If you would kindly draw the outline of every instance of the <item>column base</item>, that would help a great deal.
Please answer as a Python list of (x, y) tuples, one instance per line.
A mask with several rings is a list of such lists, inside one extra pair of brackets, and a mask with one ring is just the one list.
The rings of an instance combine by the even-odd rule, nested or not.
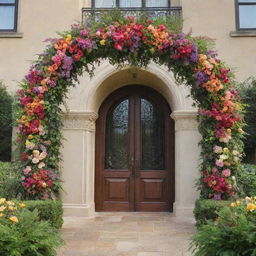
[(194, 218), (193, 212), (195, 205), (193, 204), (189, 204), (183, 205), (176, 203), (174, 203), (174, 211), (173, 211), (175, 216), (178, 217), (183, 217)]
[(63, 204), (64, 213), (64, 217), (68, 217), (72, 216), (77, 217), (89, 217), (94, 216), (95, 212), (95, 208), (94, 203), (90, 203), (92, 204)]

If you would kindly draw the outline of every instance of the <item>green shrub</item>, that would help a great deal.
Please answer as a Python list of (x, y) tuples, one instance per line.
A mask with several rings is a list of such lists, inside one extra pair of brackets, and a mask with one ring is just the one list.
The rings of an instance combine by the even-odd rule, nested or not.
[(22, 189), (20, 181), (20, 173), (17, 169), (15, 165), (15, 164), (8, 162), (0, 162), (0, 197), (3, 197), (9, 199), (17, 198), (19, 194)]
[(193, 236), (191, 245), (194, 250), (194, 255), (198, 256), (255, 256), (256, 254), (256, 196), (255, 199), (241, 204), (240, 203), (233, 203), (233, 207), (227, 206), (218, 211), (216, 221), (208, 221), (207, 224), (199, 227), (197, 233)]
[(54, 228), (46, 221), (39, 221), (38, 210), (36, 209), (32, 211), (29, 210), (20, 205), (16, 204), (12, 202), (7, 202), (1, 199), (2, 203), (0, 203), (3, 212), (0, 217), (0, 256), (52, 256), (56, 255), (56, 249), (62, 244), (62, 240), (58, 231)]
[(238, 173), (237, 177), (237, 181), (239, 188), (240, 192), (240, 196), (243, 197), (248, 196), (252, 196), (256, 195), (256, 165), (243, 164), (242, 167), (242, 171)]
[(193, 211), (196, 221), (196, 226), (199, 227), (204, 224), (206, 224), (208, 220), (214, 220), (218, 217), (217, 212), (223, 208), (231, 203), (230, 201), (219, 200), (205, 199), (198, 199), (196, 202), (194, 211)]
[(11, 159), (11, 151), (12, 131), (12, 104), (13, 100), (12, 95), (11, 97), (2, 83), (0, 80), (0, 161), (10, 161)]
[(36, 209), (38, 210), (38, 213), (40, 220), (44, 220), (49, 221), (50, 224), (54, 227), (58, 229), (62, 227), (63, 221), (63, 217), (62, 219), (63, 213), (62, 202), (59, 200), (53, 201), (55, 200), (37, 200), (21, 201), (26, 204), (26, 208), (32, 211)]
[(256, 103), (255, 105), (256, 99), (256, 78), (252, 78), (254, 77), (248, 79), (240, 86), (239, 91), (242, 103), (246, 105), (244, 118), (247, 125), (244, 129), (246, 133), (245, 139), (244, 140), (245, 148), (245, 152), (246, 156), (244, 160), (245, 163), (252, 163), (256, 164)]

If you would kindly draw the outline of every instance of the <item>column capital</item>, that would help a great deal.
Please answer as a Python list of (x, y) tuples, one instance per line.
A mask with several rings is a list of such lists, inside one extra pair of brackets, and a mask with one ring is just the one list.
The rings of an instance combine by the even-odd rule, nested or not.
[(175, 120), (175, 131), (184, 130), (197, 130), (198, 126), (198, 123), (196, 119), (197, 115), (197, 111), (195, 110), (179, 110), (177, 111), (173, 111), (170, 117)]
[(63, 114), (64, 122), (64, 129), (69, 130), (86, 130), (84, 131), (94, 132), (95, 130), (95, 124), (97, 117), (98, 119), (98, 114), (95, 112), (76, 112), (72, 111)]

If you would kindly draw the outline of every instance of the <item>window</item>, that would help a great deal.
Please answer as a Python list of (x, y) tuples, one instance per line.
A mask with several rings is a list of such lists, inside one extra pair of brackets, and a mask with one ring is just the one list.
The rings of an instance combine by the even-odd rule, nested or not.
[(236, 22), (237, 30), (256, 30), (256, 0), (236, 0)]
[(92, 8), (138, 8), (157, 7), (170, 7), (170, 1), (168, 0), (92, 0)]
[(7, 32), (11, 31), (16, 32), (17, 30), (17, 14), (18, 4), (18, 0), (0, 0), (0, 31), (5, 31)]

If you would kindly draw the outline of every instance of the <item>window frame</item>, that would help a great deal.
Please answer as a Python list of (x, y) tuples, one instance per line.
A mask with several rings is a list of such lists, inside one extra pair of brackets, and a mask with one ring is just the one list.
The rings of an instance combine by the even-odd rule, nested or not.
[[(140, 0), (141, 2), (141, 7), (120, 7), (120, 2), (119, 0), (115, 0), (116, 4), (116, 8), (115, 6), (114, 8), (123, 9), (145, 9), (152, 8), (150, 9), (159, 8), (170, 8), (171, 6), (171, 0), (168, 0), (168, 6), (158, 7), (146, 7), (146, 0)], [(100, 7), (95, 7), (96, 0), (91, 0), (91, 8), (94, 9), (112, 9), (112, 8)]]
[(250, 5), (256, 6), (256, 0), (253, 2), (239, 2), (239, 0), (235, 0), (235, 4), (236, 20), (236, 30), (239, 31), (254, 31), (256, 30), (256, 26), (255, 28), (241, 28), (240, 25), (240, 16), (239, 7), (242, 6), (252, 6)]
[(14, 8), (14, 28), (12, 29), (0, 29), (0, 33), (3, 32), (17, 32), (18, 18), (18, 4), (19, 0), (13, 0), (16, 2), (12, 3), (0, 3), (0, 7), (3, 6), (13, 6)]

